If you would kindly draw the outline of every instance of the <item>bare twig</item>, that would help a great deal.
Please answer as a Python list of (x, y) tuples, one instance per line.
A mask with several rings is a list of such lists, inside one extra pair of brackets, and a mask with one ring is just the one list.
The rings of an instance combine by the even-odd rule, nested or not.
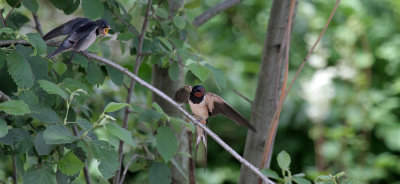
[[(147, 10), (144, 19), (140, 36), (139, 37), (139, 41), (138, 45), (137, 50), (136, 60), (134, 68), (134, 74), (137, 75), (141, 64), (143, 60), (143, 58), (141, 54), (142, 52), (142, 48), (144, 39), (148, 25), (148, 19), (150, 12), (151, 8), (152, 0), (148, 0)], [(114, 184), (116, 184), (120, 183), (119, 178), (121, 174), (122, 164), (123, 158), (122, 160), (123, 152), (123, 146), (124, 142), (121, 140), (119, 144), (118, 155), (119, 153), (119, 164), (120, 162), (119, 169), (118, 169), (114, 178)], [(132, 80), (130, 87), (129, 86), (126, 102), (128, 104), (130, 104), (132, 95), (135, 87), (136, 81)], [(123, 120), (123, 125), (122, 127), (126, 129), (128, 125), (129, 109), (129, 107), (125, 107), (124, 115)], [(114, 15), (116, 15), (115, 12)], [(123, 180), (120, 181), (123, 182)]]
[(129, 162), (125, 165), (125, 168), (123, 172), (122, 176), (120, 180), (120, 184), (123, 184), (123, 182), (127, 173), (128, 170), (133, 161), (138, 157), (140, 157), (140, 156), (139, 154), (135, 154), (130, 158)]
[(8, 101), (12, 99), (1, 91), (0, 92), (0, 100), (3, 101)]
[(39, 34), (42, 36), (44, 35), (42, 30), (40, 22), (38, 18), (38, 15), (36, 13), (32, 13), (34, 19), (35, 25), (35, 27)]
[(15, 155), (12, 155), (12, 159), (13, 173), (12, 180), (13, 178), (13, 183), (16, 184), (18, 183), (17, 178), (18, 180), (17, 175), (17, 171), (15, 159)]
[(241, 1), (239, 0), (226, 0), (223, 2), (218, 4), (210, 9), (206, 11), (202, 14), (194, 19), (193, 24), (195, 27), (199, 27), (200, 26), (215, 16), (219, 13), (234, 6), (235, 5)]
[(17, 4), (20, 4), (22, 0), (19, 0), (12, 8), (8, 13), (5, 18), (4, 21), (5, 23), (12, 12), (15, 8), (17, 6), (19, 5)]
[(245, 100), (251, 104), (253, 103), (252, 100), (251, 100), (239, 92), (237, 90), (233, 89), (234, 92)]
[[(271, 124), (272, 126), (268, 135), (274, 136), (276, 132), (277, 124), (279, 117), (283, 107), (283, 104), (288, 94), (293, 86), (301, 71), (307, 61), (312, 53), (315, 49), (326, 30), (332, 19), (341, 0), (337, 0), (335, 5), (326, 24), (325, 25), (318, 38), (315, 42), (311, 49), (309, 51), (307, 55), (298, 69), (295, 75), (288, 88), (284, 91), (282, 90), (281, 98), (278, 105), (276, 112), (275, 112), (273, 117), (271, 120)], [(268, 139), (270, 140), (266, 141), (264, 155), (270, 155), (272, 151), (271, 152), (272, 149), (273, 139)], [(288, 61), (288, 53), (286, 53), (286, 58)], [(289, 41), (288, 36), (286, 39), (287, 43)], [(289, 48), (285, 48), (288, 50), (285, 52), (288, 52)], [(286, 83), (287, 82), (284, 82), (284, 87)], [(286, 62), (286, 65), (288, 65), (288, 62)], [(267, 158), (271, 156), (266, 157)]]
[[(193, 159), (192, 152), (192, 146), (189, 146), (189, 153), (191, 156), (189, 159), (189, 180), (190, 184), (195, 184), (195, 160)], [(187, 130), (188, 134), (188, 139), (189, 145), (192, 145), (192, 132), (189, 130)]]
[[(145, 81), (125, 68), (110, 60), (89, 52), (85, 51), (80, 53), (84, 56), (89, 58), (100, 62), (116, 69), (123, 73), (128, 77), (140, 84), (151, 91), (155, 94), (161, 97), (178, 109), (182, 113), (191, 121), (196, 125), (200, 127), (213, 139), (219, 144), (227, 151), (236, 159), (242, 164), (247, 167), (253, 172), (261, 178), (265, 183), (272, 184), (274, 183), (261, 173), (260, 170), (253, 165), (241, 156), (206, 126), (202, 124), (194, 117), (170, 97), (161, 91)], [(30, 43), (24, 40), (18, 40), (14, 42), (11, 40), (6, 40), (4, 41), (0, 41), (0, 46), (5, 46), (9, 45), (13, 43), (18, 43), (22, 44), (29, 45)], [(54, 44), (54, 42), (45, 42), (49, 45)]]
[[(91, 184), (91, 180), (90, 175), (87, 168), (87, 164), (85, 161), (85, 167), (84, 165), (83, 170), (85, 178), (86, 184)], [(76, 136), (78, 136), (78, 129), (76, 125), (74, 125), (72, 129), (73, 130), (73, 134)]]

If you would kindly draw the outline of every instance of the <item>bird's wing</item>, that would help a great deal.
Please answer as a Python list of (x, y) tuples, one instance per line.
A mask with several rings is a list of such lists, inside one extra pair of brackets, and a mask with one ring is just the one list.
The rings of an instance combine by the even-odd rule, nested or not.
[(94, 22), (90, 22), (80, 27), (69, 36), (65, 39), (71, 42), (75, 43), (79, 42), (82, 38), (88, 37), (89, 35), (90, 34), (98, 28), (98, 27)]
[(206, 93), (205, 98), (207, 105), (209, 113), (209, 116), (214, 116), (220, 113), (239, 124), (248, 128), (255, 132), (256, 132), (255, 128), (237, 111), (232, 107), (225, 101), (220, 97), (213, 93), (210, 92)]
[(180, 103), (188, 103), (188, 99), (191, 91), (192, 90), (192, 86), (188, 85), (184, 85), (184, 86), (177, 90), (177, 92), (176, 92), (174, 97), (175, 101), (176, 101)]
[(71, 20), (55, 28), (42, 37), (44, 41), (49, 40), (56, 37), (69, 34), (76, 30), (81, 26), (91, 21), (90, 19), (86, 18), (77, 18), (72, 20)]

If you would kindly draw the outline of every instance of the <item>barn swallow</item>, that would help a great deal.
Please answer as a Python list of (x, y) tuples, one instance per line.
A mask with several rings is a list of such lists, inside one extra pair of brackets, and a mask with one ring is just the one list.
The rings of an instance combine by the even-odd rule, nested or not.
[(107, 35), (110, 28), (110, 26), (106, 20), (101, 19), (94, 21), (89, 20), (91, 19), (83, 18), (76, 18), (54, 29), (48, 33), (43, 37), (44, 40), (48, 40), (62, 35), (69, 35), (53, 53), (49, 54), (46, 58), (50, 59), (63, 52), (68, 51), (72, 51), (77, 52), (86, 50), (96, 39), (97, 35)]
[[(188, 85), (184, 85), (183, 87), (178, 90), (175, 94), (175, 100), (180, 103), (189, 103), (190, 108), (192, 112), (195, 116), (202, 124), (206, 125), (210, 116), (214, 116), (221, 113), (221, 114), (234, 121), (238, 124), (250, 129), (255, 132), (256, 132), (255, 128), (237, 111), (232, 107), (224, 100), (219, 96), (213, 93), (209, 92), (205, 93), (205, 90), (203, 86), (199, 85), (192, 87)], [(202, 141), (205, 147), (205, 159), (207, 156), (207, 139), (206, 135), (201, 127), (197, 126), (196, 154), (197, 158), (197, 151), (200, 141)]]

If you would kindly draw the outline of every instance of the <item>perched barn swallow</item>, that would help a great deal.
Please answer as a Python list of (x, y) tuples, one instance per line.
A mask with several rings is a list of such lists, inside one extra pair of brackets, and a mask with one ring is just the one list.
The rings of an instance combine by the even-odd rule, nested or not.
[[(232, 107), (224, 100), (219, 96), (211, 92), (205, 93), (205, 90), (203, 86), (199, 85), (193, 87), (186, 85), (181, 88), (175, 93), (175, 100), (180, 103), (189, 103), (191, 111), (202, 124), (206, 125), (210, 116), (214, 116), (220, 113), (228, 118), (245, 127), (250, 129), (255, 132), (257, 132), (252, 125), (237, 111)], [(205, 149), (205, 158), (207, 153), (207, 139), (206, 135), (203, 131), (203, 129), (197, 126), (196, 154), (197, 156), (197, 151), (200, 140), (204, 143)]]
[(76, 18), (54, 29), (48, 33), (43, 37), (44, 40), (48, 40), (62, 35), (69, 35), (54, 52), (48, 55), (47, 58), (50, 59), (63, 52), (68, 51), (72, 51), (77, 52), (86, 50), (96, 39), (97, 36), (102, 34), (107, 36), (109, 28), (111, 29), (107, 21), (103, 19), (95, 20), (97, 21), (92, 21), (86, 18)]

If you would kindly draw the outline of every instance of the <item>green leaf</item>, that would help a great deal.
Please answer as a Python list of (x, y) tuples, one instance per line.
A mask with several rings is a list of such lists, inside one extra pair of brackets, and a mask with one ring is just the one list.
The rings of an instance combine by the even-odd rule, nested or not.
[(57, 165), (59, 170), (61, 170), (61, 172), (69, 176), (72, 176), (78, 173), (85, 165), (82, 161), (80, 161), (76, 155), (72, 152), (69, 152), (59, 161)]
[(105, 179), (108, 179), (114, 176), (115, 171), (117, 170), (119, 165), (118, 158), (118, 154), (115, 150), (114, 147), (107, 142), (102, 140), (96, 140), (90, 142), (90, 148), (91, 152), (93, 155), (100, 163), (98, 167), (102, 175)]
[(22, 5), (34, 13), (37, 13), (37, 11), (39, 7), (38, 2), (37, 4), (36, 0), (22, 0)]
[(67, 68), (66, 64), (65, 64), (61, 62), (57, 62), (53, 64), (53, 68), (56, 72), (57, 74), (61, 76), (67, 69)]
[(34, 82), (34, 78), (31, 67), (23, 55), (16, 50), (13, 50), (9, 56), (7, 57), (7, 61), (8, 71), (11, 76), (18, 87), (23, 89), (30, 88), (33, 86)]
[(35, 168), (30, 168), (23, 176), (23, 183), (26, 184), (38, 183), (43, 184), (56, 184), (56, 177), (52, 167), (49, 165), (45, 164), (41, 166), (43, 167)]
[(54, 125), (47, 127), (45, 131), (44, 132), (43, 137), (46, 143), (49, 144), (61, 144), (70, 143), (75, 141), (79, 138), (77, 137), (72, 135), (70, 131), (66, 127), (59, 125)]
[(161, 114), (156, 111), (155, 111), (151, 109), (148, 109), (144, 111), (139, 114), (138, 122), (139, 121), (148, 122), (153, 121), (157, 121), (164, 116), (161, 115)]
[(134, 38), (135, 36), (133, 33), (129, 32), (126, 32), (118, 34), (117, 40), (130, 40)]
[(101, 70), (100, 67), (95, 64), (90, 64), (86, 70), (87, 74), (88, 73), (86, 77), (85, 78), (90, 84), (94, 85), (103, 83), (104, 79), (105, 79), (104, 75)]
[(179, 79), (180, 73), (179, 65), (177, 61), (173, 61), (171, 65), (170, 64), (168, 72), (170, 79), (171, 77), (171, 80), (175, 81)]
[(40, 55), (46, 52), (47, 48), (47, 47), (40, 34), (38, 33), (29, 33), (27, 34), (28, 40), (32, 45), (35, 49), (33, 55)]
[(86, 57), (83, 56), (79, 54), (76, 54), (73, 59), (72, 62), (72, 63), (77, 64), (78, 64), (84, 68), (86, 69), (88, 66), (89, 62)]
[(119, 86), (121, 86), (123, 83), (124, 78), (124, 74), (118, 70), (114, 68), (107, 65), (106, 64), (106, 68), (107, 72), (111, 79), (113, 83)]
[(156, 12), (156, 15), (160, 17), (165, 19), (168, 18), (168, 13), (165, 9), (161, 8), (157, 8), (155, 14)]
[(25, 57), (30, 65), (32, 69), (33, 74), (36, 80), (47, 80), (48, 78), (48, 74), (47, 69), (48, 71), (47, 62), (43, 60), (44, 59), (39, 56), (32, 56), (34, 57), (29, 56), (27, 57), (29, 58)]
[(5, 52), (5, 50), (4, 52), (1, 48), (0, 51), (0, 70), (6, 62), (7, 60), (7, 56)]
[(311, 182), (306, 179), (302, 177), (292, 177), (292, 179), (295, 183), (300, 184), (313, 184)]
[(155, 37), (162, 42), (164, 46), (166, 46), (169, 51), (172, 51), (172, 46), (170, 42), (166, 39), (162, 37)]
[(282, 151), (278, 154), (277, 159), (279, 167), (283, 170), (288, 170), (289, 168), (290, 163), (291, 161), (290, 156), (286, 151)]
[(157, 145), (157, 150), (160, 154), (164, 160), (166, 162), (167, 162), (176, 154), (178, 147), (178, 143), (174, 133), (169, 127), (164, 126), (160, 126), (157, 131), (156, 139)]
[(14, 33), (14, 30), (10, 28), (0, 28), (0, 35), (3, 33), (10, 34)]
[(215, 68), (208, 64), (204, 65), (210, 70), (213, 75), (215, 81), (218, 89), (221, 91), (226, 88), (227, 83), (226, 80), (225, 76), (222, 70), (221, 70), (217, 68)]
[(170, 184), (172, 181), (172, 176), (170, 170), (166, 164), (155, 162), (151, 164), (149, 172), (149, 183), (152, 184)]
[(106, 130), (121, 140), (130, 145), (133, 147), (136, 147), (136, 145), (133, 140), (131, 132), (125, 129), (114, 123), (110, 123), (106, 124)]
[(193, 63), (189, 65), (189, 70), (198, 78), (202, 81), (206, 80), (210, 73), (210, 72), (206, 67)]
[(65, 78), (62, 82), (63, 86), (65, 89), (69, 89), (71, 91), (75, 91), (79, 89), (83, 89), (85, 91), (89, 93), (93, 92), (92, 91), (89, 87), (80, 81), (75, 79), (69, 78)]
[(270, 169), (264, 168), (260, 170), (262, 171), (261, 172), (266, 176), (269, 178), (276, 179), (280, 179), (279, 175), (274, 171)]
[(183, 29), (185, 28), (185, 20), (180, 16), (176, 16), (173, 18), (173, 22), (176, 27), (182, 30)]
[(31, 112), (28, 106), (24, 101), (20, 100), (12, 100), (8, 101), (5, 102), (1, 103), (0, 104), (0, 111), (3, 111), (7, 113), (7, 114), (14, 115), (23, 115)]
[(30, 105), (31, 110), (32, 109), (30, 114), (29, 115), (29, 116), (42, 122), (48, 124), (54, 124), (62, 122), (62, 120), (53, 109), (44, 104), (33, 104), (35, 105)]
[(6, 121), (5, 121), (2, 119), (0, 119), (0, 138), (1, 138), (7, 135), (8, 133), (8, 127)]
[[(80, 4), (80, 0), (75, 0), (68, 6), (67, 6), (63, 9), (64, 13), (68, 15), (71, 14), (76, 10), (77, 10)], [(69, 0), (71, 1), (73, 0)]]
[(45, 139), (44, 141), (43, 135), (44, 131), (40, 131), (36, 136), (34, 142), (34, 144), (35, 148), (38, 153), (38, 155), (46, 155), (50, 154), (51, 151), (55, 148), (56, 148), (56, 145), (50, 144), (46, 144)]
[(67, 99), (68, 97), (67, 93), (56, 84), (52, 82), (44, 80), (39, 80), (38, 82), (41, 88), (47, 92), (49, 94), (53, 94), (61, 96), (63, 99)]
[(18, 128), (13, 128), (15, 129), (10, 129), (7, 135), (1, 138), (0, 139), (0, 143), (2, 143), (6, 145), (12, 145), (14, 149), (14, 153), (16, 154), (20, 154), (25, 153), (33, 146), (33, 139), (29, 132), (26, 130)]
[(129, 106), (129, 104), (123, 103), (119, 103), (111, 102), (109, 103), (108, 103), (104, 110), (104, 112), (114, 112), (119, 110), (125, 107)]
[(94, 19), (98, 18), (103, 14), (104, 8), (104, 7), (101, 1), (99, 0), (82, 0), (82, 4), (81, 5), (84, 13), (86, 17), (90, 19)]

